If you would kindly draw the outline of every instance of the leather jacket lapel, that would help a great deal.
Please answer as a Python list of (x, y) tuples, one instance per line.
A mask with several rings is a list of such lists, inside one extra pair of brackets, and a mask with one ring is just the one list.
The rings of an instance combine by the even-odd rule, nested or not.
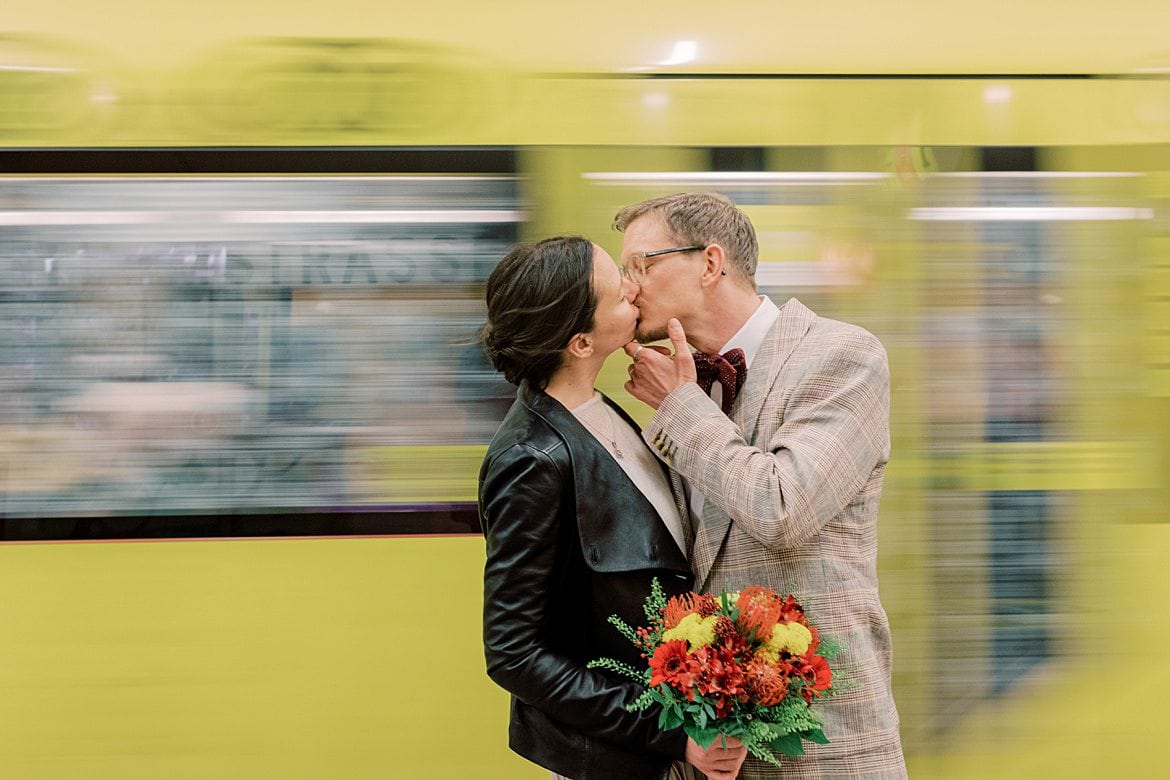
[[(606, 572), (658, 568), (688, 573), (690, 568), (682, 551), (650, 502), (629, 478), (621, 467), (567, 409), (552, 397), (523, 385), (519, 396), (526, 405), (560, 435), (569, 451), (575, 489), (578, 531), (586, 561), (593, 570)], [(632, 424), (628, 416), (619, 409), (623, 418)]]

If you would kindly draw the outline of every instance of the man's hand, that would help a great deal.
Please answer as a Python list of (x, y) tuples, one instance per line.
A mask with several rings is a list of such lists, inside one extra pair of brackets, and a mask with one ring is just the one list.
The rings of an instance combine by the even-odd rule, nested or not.
[(685, 760), (698, 769), (711, 780), (733, 780), (737, 775), (747, 755), (747, 748), (737, 739), (720, 735), (705, 751), (692, 739), (688, 737)]
[(624, 385), (627, 392), (656, 410), (667, 395), (682, 384), (697, 381), (694, 360), (688, 347), (684, 330), (679, 320), (672, 318), (668, 323), (668, 333), (674, 349), (673, 357), (664, 347), (645, 347), (635, 342), (628, 343), (624, 348), (634, 361), (629, 367), (630, 380)]

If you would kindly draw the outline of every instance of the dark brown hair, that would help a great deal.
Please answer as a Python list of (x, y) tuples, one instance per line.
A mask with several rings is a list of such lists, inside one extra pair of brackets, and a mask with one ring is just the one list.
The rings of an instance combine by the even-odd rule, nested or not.
[(593, 243), (581, 236), (558, 236), (513, 247), (491, 272), (486, 287), (487, 321), (480, 330), (480, 338), (493, 365), (514, 385), (525, 380), (542, 390), (562, 363), (563, 353), (573, 336), (592, 329), (597, 302), (592, 286), (593, 262)]

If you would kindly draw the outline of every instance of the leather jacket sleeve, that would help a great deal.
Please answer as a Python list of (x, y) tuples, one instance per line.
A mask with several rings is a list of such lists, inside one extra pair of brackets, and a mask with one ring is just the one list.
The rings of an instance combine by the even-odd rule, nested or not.
[(558, 539), (558, 515), (564, 499), (564, 486), (573, 484), (567, 458), (560, 467), (550, 454), (520, 442), (503, 451), (485, 467), (480, 490), (481, 510), (487, 543), (483, 627), (487, 671), (492, 680), (524, 702), (582, 733), (612, 742), (637, 752), (651, 751), (672, 758), (682, 758), (687, 740), (680, 729), (662, 733), (657, 726), (657, 708), (632, 714), (624, 707), (642, 691), (639, 685), (593, 670), (553, 649), (546, 640), (547, 611), (556, 607), (549, 593), (553, 581)]

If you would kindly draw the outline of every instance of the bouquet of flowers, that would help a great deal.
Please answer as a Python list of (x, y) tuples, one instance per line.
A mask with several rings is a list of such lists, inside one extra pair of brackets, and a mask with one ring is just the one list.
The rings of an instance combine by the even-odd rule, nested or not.
[(649, 659), (648, 668), (638, 669), (608, 657), (590, 662), (589, 667), (607, 669), (642, 682), (647, 688), (627, 709), (633, 711), (644, 710), (656, 703), (662, 705), (658, 725), (665, 730), (680, 727), (698, 744), (705, 749), (721, 734), (739, 739), (753, 756), (779, 766), (777, 755), (803, 756), (802, 738), (820, 744), (829, 743), (822, 730), (823, 721), (812, 705), (815, 699), (834, 693), (830, 661), (841, 648), (820, 636), (793, 595), (781, 596), (766, 586), (750, 586), (737, 593), (716, 595), (689, 593), (667, 599), (657, 579), (644, 606), (649, 627), (633, 628), (615, 615), (609, 621)]

